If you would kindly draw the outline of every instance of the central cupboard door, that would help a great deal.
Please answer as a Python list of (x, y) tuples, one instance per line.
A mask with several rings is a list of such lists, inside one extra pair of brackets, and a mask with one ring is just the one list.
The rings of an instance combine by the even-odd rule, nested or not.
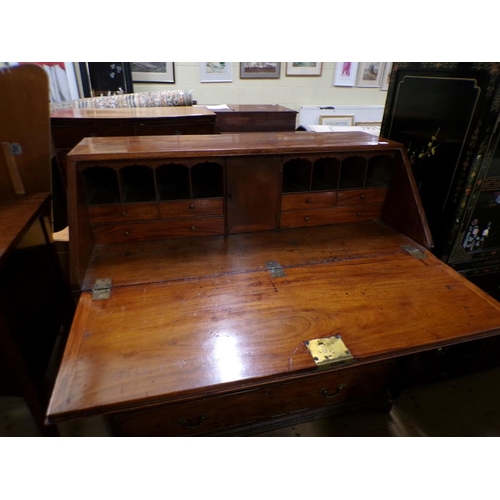
[(227, 158), (227, 214), (228, 234), (277, 229), (280, 204), (281, 182), (281, 158), (272, 156), (258, 156), (254, 157)]

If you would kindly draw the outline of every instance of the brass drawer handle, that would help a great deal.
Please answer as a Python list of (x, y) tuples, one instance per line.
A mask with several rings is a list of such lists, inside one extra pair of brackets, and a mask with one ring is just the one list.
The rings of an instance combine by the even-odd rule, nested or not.
[(347, 384), (341, 384), (337, 389), (335, 393), (331, 394), (328, 394), (328, 390), (325, 388), (320, 389), (319, 393), (325, 397), (325, 398), (329, 399), (333, 398), (338, 397), (341, 392), (347, 387)]
[(203, 422), (204, 421), (209, 418), (209, 414), (205, 413), (200, 416), (197, 420), (190, 423), (186, 418), (178, 420), (178, 423), (186, 428), (193, 429), (199, 427)]

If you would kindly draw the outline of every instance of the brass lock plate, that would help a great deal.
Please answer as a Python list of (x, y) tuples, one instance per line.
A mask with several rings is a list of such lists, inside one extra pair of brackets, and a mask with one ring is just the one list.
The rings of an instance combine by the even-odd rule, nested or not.
[(310, 352), (313, 359), (318, 367), (324, 368), (352, 362), (354, 358), (342, 339), (341, 334), (326, 338), (320, 338), (304, 342)]

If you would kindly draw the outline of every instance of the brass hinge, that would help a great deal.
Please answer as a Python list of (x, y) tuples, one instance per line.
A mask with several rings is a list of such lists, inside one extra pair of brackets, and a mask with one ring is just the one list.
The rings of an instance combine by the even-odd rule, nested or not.
[(286, 273), (285, 273), (283, 268), (279, 263), (274, 261), (266, 262), (266, 266), (269, 271), (270, 271), (271, 275), (273, 278), (286, 276)]
[(337, 335), (327, 338), (320, 338), (304, 342), (309, 350), (316, 364), (320, 368), (325, 368), (348, 363), (355, 361), (353, 356), (343, 341), (341, 335)]
[(105, 279), (97, 279), (94, 285), (92, 292), (92, 300), (102, 300), (109, 299), (111, 291), (112, 281), (109, 277)]

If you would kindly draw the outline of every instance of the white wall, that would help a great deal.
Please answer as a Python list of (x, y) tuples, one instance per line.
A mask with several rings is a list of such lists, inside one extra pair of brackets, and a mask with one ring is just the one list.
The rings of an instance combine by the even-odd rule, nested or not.
[(377, 88), (337, 87), (333, 86), (335, 62), (324, 62), (321, 76), (313, 76), (309, 77), (301, 76), (286, 76), (286, 63), (281, 63), (281, 74), (279, 79), (240, 79), (240, 62), (232, 62), (233, 76), (233, 82), (200, 83), (199, 62), (174, 62), (175, 84), (134, 83), (134, 92), (142, 92), (158, 90), (180, 90), (193, 91), (193, 97), (200, 105), (229, 104), (278, 104), (299, 111), (301, 106), (306, 105), (342, 104), (351, 105), (384, 105), (388, 93)]

